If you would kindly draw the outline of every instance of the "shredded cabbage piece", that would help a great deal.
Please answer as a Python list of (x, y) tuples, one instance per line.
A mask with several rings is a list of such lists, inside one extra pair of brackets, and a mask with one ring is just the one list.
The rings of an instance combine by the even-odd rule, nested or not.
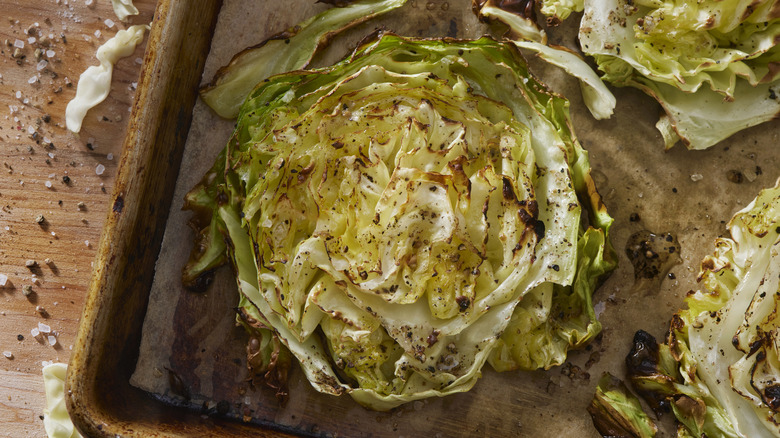
[(127, 29), (118, 31), (117, 34), (98, 48), (96, 56), (101, 65), (88, 67), (80, 76), (75, 97), (69, 102), (66, 108), (66, 128), (72, 132), (79, 133), (83, 120), (89, 110), (103, 101), (109, 95), (114, 64), (120, 59), (131, 55), (137, 46), (143, 39), (145, 31), (149, 29), (149, 25), (133, 25)]
[(80, 438), (81, 436), (77, 429), (73, 425), (66, 407), (64, 390), (67, 365), (63, 363), (53, 363), (44, 366), (42, 372), (45, 390), (46, 400), (46, 407), (43, 412), (43, 422), (46, 433), (49, 438)]
[(116, 15), (120, 20), (124, 21), (130, 16), (139, 14), (139, 10), (133, 5), (133, 0), (112, 0), (112, 6), (114, 11)]

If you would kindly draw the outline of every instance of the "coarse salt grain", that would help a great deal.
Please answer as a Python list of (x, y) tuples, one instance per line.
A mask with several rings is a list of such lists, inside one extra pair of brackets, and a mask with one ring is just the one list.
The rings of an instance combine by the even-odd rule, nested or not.
[(14, 42), (14, 47), (16, 48), (23, 49), (25, 44), (24, 45), (24, 41), (17, 39)]
[(4, 351), (3, 354), (7, 359), (13, 359), (13, 353), (9, 351)]
[(48, 64), (48, 61), (44, 60), (40, 60), (36, 66), (36, 70), (39, 71), (43, 70)]
[(49, 158), (52, 158), (52, 160), (55, 156), (53, 153), (49, 152), (48, 154)]
[(15, 96), (17, 99), (21, 99), (22, 96), (21, 91), (17, 90), (15, 94)]
[(28, 125), (27, 130), (28, 134), (32, 135), (35, 131), (35, 129), (32, 125)]
[(50, 49), (46, 51), (46, 56), (49, 58), (53, 58), (56, 54), (57, 53), (53, 50)]
[(101, 36), (101, 31), (99, 30), (95, 30), (94, 34), (96, 38), (100, 38)]
[(89, 247), (90, 245), (90, 244), (89, 240), (85, 240), (85, 242), (84, 240), (85, 246)]
[(113, 160), (114, 156), (113, 157), (113, 153), (108, 153), (106, 156), (107, 159), (109, 160)]
[(86, 0), (85, 3), (86, 6), (92, 6), (93, 4), (93, 0)]
[(48, 366), (53, 364), (53, 361), (43, 361), (42, 360), (41, 365), (44, 367)]
[(37, 82), (38, 82), (39, 78), (37, 76), (33, 76), (29, 78), (28, 81), (29, 84), (33, 84)]
[(697, 173), (690, 175), (691, 180), (695, 182), (699, 181), (703, 179), (703, 175)]
[(30, 333), (32, 337), (37, 338), (40, 336), (40, 333), (38, 329), (36, 328), (32, 328), (34, 329), (31, 329)]
[(34, 44), (36, 42), (36, 38), (34, 37), (29, 37), (27, 40), (29, 44)]
[(50, 334), (47, 338), (50, 346), (55, 346), (57, 343), (57, 339), (55, 336), (51, 335)]
[(44, 183), (47, 188), (51, 188), (52, 186), (52, 185), (51, 181), (48, 181), (48, 180)]
[(105, 25), (109, 28), (112, 28), (115, 24), (116, 23), (112, 20), (108, 18), (104, 20)]
[(3, 274), (0, 274), (0, 286), (2, 286), (4, 287), (7, 283), (8, 278), (7, 275)]
[(38, 325), (38, 329), (40, 333), (48, 334), (51, 333), (51, 328), (49, 325), (39, 322)]
[(105, 166), (101, 164), (98, 164), (96, 167), (95, 172), (97, 175), (101, 175), (103, 174), (105, 170)]

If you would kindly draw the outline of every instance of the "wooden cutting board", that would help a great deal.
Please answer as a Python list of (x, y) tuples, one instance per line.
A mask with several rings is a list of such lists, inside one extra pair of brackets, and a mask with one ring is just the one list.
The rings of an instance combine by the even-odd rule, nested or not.
[[(111, 92), (108, 99), (88, 114), (80, 135), (69, 134), (64, 126), (65, 105), (74, 96), (79, 75), (90, 65), (96, 65), (95, 50), (122, 28), (151, 21), (156, 0), (135, 0), (141, 14), (122, 24), (116, 16), (109, 1), (49, 0), (35, 2), (0, 0), (0, 110), (0, 273), (8, 278), (5, 286), (0, 286), (0, 352), (11, 352), (12, 360), (0, 355), (0, 437), (45, 437), (41, 418), (45, 400), (41, 369), (42, 361), (67, 362), (76, 333), (98, 241), (107, 211), (126, 128), (144, 53), (145, 43), (116, 65)], [(36, 340), (29, 332), (40, 323), (48, 325), (55, 334), (57, 342), (52, 348), (46, 339)], [(34, 293), (25, 297), (22, 289), (31, 285)], [(41, 225), (35, 220), (40, 214), (46, 219)], [(31, 269), (26, 266), (28, 259), (37, 262)], [(24, 44), (15, 58), (15, 46)], [(105, 168), (99, 176), (98, 166)], [(37, 59), (36, 48), (42, 52)]]

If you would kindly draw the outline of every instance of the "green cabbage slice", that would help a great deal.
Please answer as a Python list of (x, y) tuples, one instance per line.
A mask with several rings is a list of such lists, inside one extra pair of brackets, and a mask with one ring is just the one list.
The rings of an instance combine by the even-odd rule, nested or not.
[[(419, 40), (384, 34), (369, 40), (345, 60), (328, 68), (284, 73), (259, 83), (242, 105), (234, 134), (212, 168), (186, 197), (186, 207), (195, 211), (196, 244), (183, 276), (187, 284), (201, 286), (203, 276), (228, 259), (235, 269), (241, 298), (239, 319), (255, 339), (274, 337), (290, 351), (315, 389), (326, 394), (348, 394), (367, 407), (384, 411), (411, 400), (466, 391), (474, 385), (486, 361), (499, 370), (548, 368), (563, 363), (567, 350), (584, 345), (601, 330), (590, 299), (600, 280), (615, 267), (616, 257), (607, 237), (611, 221), (591, 179), (588, 157), (573, 135), (566, 99), (550, 92), (530, 74), (516, 47), (485, 37), (475, 41)], [(274, 342), (253, 342), (254, 360), (275, 356)], [(277, 363), (262, 370), (281, 377)]]
[(627, 358), (628, 377), (637, 393), (644, 398), (658, 415), (670, 409), (679, 423), (678, 436), (739, 437), (780, 437), (780, 357), (777, 316), (780, 309), (780, 181), (773, 187), (761, 191), (756, 199), (732, 218), (728, 225), (731, 236), (716, 239), (714, 254), (703, 259), (699, 276), (700, 290), (689, 292), (685, 300), (688, 307), (673, 316), (668, 336), (664, 344), (658, 344), (653, 337), (641, 330), (635, 335), (633, 348)]
[(619, 86), (631, 86), (641, 89), (655, 98), (664, 107), (666, 114), (658, 125), (668, 149), (680, 140), (690, 149), (705, 149), (741, 130), (768, 121), (780, 113), (780, 102), (777, 97), (780, 92), (780, 48), (776, 45), (780, 38), (780, 13), (775, 1), (763, 0), (748, 2), (736, 0), (710, 1), (684, 0), (674, 2), (643, 0), (628, 2), (620, 0), (586, 1), (579, 32), (580, 45), (585, 53), (594, 57), (605, 80)]

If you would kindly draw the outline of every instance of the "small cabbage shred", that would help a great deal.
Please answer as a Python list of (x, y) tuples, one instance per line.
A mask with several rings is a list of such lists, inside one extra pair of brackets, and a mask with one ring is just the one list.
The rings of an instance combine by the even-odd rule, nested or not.
[(669, 1), (647, 0), (586, 0), (584, 4), (584, 14), (580, 24), (579, 39), (583, 52), (594, 57), (606, 80), (614, 85), (637, 87), (657, 100), (666, 111), (657, 124), (668, 149), (681, 140), (689, 149), (706, 149), (739, 131), (775, 118), (780, 112), (780, 49), (777, 44), (780, 39), (780, 9), (776, 0), (760, 0), (749, 2), (738, 0), (685, 0)]
[(143, 39), (145, 31), (149, 29), (149, 25), (133, 25), (127, 29), (118, 31), (116, 35), (99, 47), (96, 53), (96, 57), (100, 63), (98, 66), (89, 66), (80, 76), (75, 97), (66, 105), (66, 126), (69, 131), (76, 133), (80, 132), (84, 118), (89, 110), (105, 100), (110, 91), (114, 65), (120, 59), (131, 55), (137, 46)]
[(115, 13), (120, 20), (124, 21), (130, 16), (139, 14), (139, 10), (137, 8), (133, 3), (133, 0), (112, 0), (112, 6)]
[(593, 290), (617, 262), (607, 235), (612, 222), (591, 179), (588, 156), (573, 135), (567, 100), (551, 92), (531, 75), (515, 46), (485, 37), (474, 41), (410, 39), (381, 33), (368, 38), (348, 59), (327, 68), (288, 72), (260, 82), (241, 107), (235, 131), (212, 168), (186, 197), (185, 208), (193, 210), (197, 241), (183, 276), (184, 284), (198, 289), (208, 284), (210, 271), (229, 260), (235, 270), (240, 295), (238, 320), (249, 332), (249, 366), (283, 394), (288, 354), (298, 362), (315, 390), (332, 395), (348, 394), (365, 407), (384, 411), (409, 401), (467, 391), (475, 384), (486, 361), (498, 371), (547, 368), (564, 363), (568, 350), (583, 346), (601, 330), (592, 305)]
[(43, 412), (43, 422), (46, 433), (49, 438), (81, 438), (81, 435), (73, 424), (68, 413), (65, 401), (65, 382), (67, 365), (63, 363), (52, 363), (43, 367), (42, 372), (45, 390), (46, 400), (46, 407)]
[(780, 437), (780, 336), (778, 314), (780, 306), (780, 185), (779, 180), (774, 187), (761, 191), (755, 200), (732, 218), (728, 225), (731, 236), (716, 239), (714, 254), (703, 259), (698, 279), (701, 289), (689, 292), (686, 298), (687, 308), (674, 315), (666, 342), (661, 345), (645, 331), (636, 332), (633, 347), (626, 360), (629, 379), (639, 395), (643, 397), (658, 415), (671, 409), (679, 423), (678, 436), (691, 437)]

